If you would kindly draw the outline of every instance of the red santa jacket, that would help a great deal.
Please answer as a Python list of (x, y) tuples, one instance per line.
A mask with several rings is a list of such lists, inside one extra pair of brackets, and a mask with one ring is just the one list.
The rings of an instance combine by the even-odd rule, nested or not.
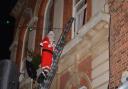
[(42, 68), (46, 68), (50, 70), (51, 68), (53, 55), (53, 46), (48, 37), (45, 37), (40, 44), (41, 47), (42, 45), (42, 52), (41, 65)]

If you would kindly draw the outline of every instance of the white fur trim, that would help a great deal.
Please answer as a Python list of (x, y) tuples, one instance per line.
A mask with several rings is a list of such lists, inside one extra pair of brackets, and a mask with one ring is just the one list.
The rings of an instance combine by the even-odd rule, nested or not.
[(50, 31), (48, 34), (48, 36), (50, 36), (54, 37), (55, 35), (53, 31)]
[(50, 69), (48, 70), (52, 69), (48, 66), (44, 66), (44, 67), (41, 68), (44, 69)]
[(45, 78), (46, 78), (46, 76), (44, 72), (42, 72)]
[(42, 70), (45, 71), (48, 73), (49, 73), (49, 70), (47, 69)]
[(43, 43), (40, 43), (40, 46), (43, 46)]
[(52, 44), (49, 44), (48, 47), (51, 48), (52, 46)]
[(48, 43), (48, 41), (44, 41), (43, 44), (46, 43)]

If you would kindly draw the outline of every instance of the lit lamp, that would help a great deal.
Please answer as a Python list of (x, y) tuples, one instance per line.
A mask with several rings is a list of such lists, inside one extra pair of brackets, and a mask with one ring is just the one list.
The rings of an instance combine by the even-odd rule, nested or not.
[(28, 30), (31, 31), (33, 30), (32, 27), (29, 27)]
[(122, 83), (121, 86), (118, 87), (118, 89), (128, 89), (128, 71), (125, 71), (122, 73), (121, 82)]

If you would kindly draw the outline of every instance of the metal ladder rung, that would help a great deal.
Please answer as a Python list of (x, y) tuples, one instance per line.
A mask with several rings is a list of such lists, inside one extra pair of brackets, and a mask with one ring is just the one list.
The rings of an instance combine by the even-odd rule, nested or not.
[(58, 62), (60, 57), (65, 44), (63, 43), (66, 43), (62, 41), (65, 40), (66, 36), (70, 30), (72, 23), (74, 20), (74, 19), (72, 16), (71, 18), (65, 26), (65, 28), (60, 37), (60, 39), (59, 39), (55, 48), (55, 51), (53, 57), (54, 60), (53, 61), (52, 69), (48, 75), (47, 81), (46, 79), (42, 85), (41, 89), (49, 89), (51, 85), (53, 79), (56, 73), (58, 66)]

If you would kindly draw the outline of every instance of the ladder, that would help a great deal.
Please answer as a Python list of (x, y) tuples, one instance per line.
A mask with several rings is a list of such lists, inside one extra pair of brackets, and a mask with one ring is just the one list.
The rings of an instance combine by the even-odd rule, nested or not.
[(74, 19), (72, 16), (65, 26), (63, 32), (62, 32), (60, 37), (56, 45), (53, 55), (53, 63), (52, 68), (48, 75), (48, 78), (45, 80), (44, 81), (41, 85), (40, 89), (50, 89), (50, 87), (54, 78), (55, 75), (58, 68), (58, 65), (59, 59), (62, 53), (63, 49), (65, 45), (65, 39), (67, 35), (71, 28), (72, 24), (74, 20)]

